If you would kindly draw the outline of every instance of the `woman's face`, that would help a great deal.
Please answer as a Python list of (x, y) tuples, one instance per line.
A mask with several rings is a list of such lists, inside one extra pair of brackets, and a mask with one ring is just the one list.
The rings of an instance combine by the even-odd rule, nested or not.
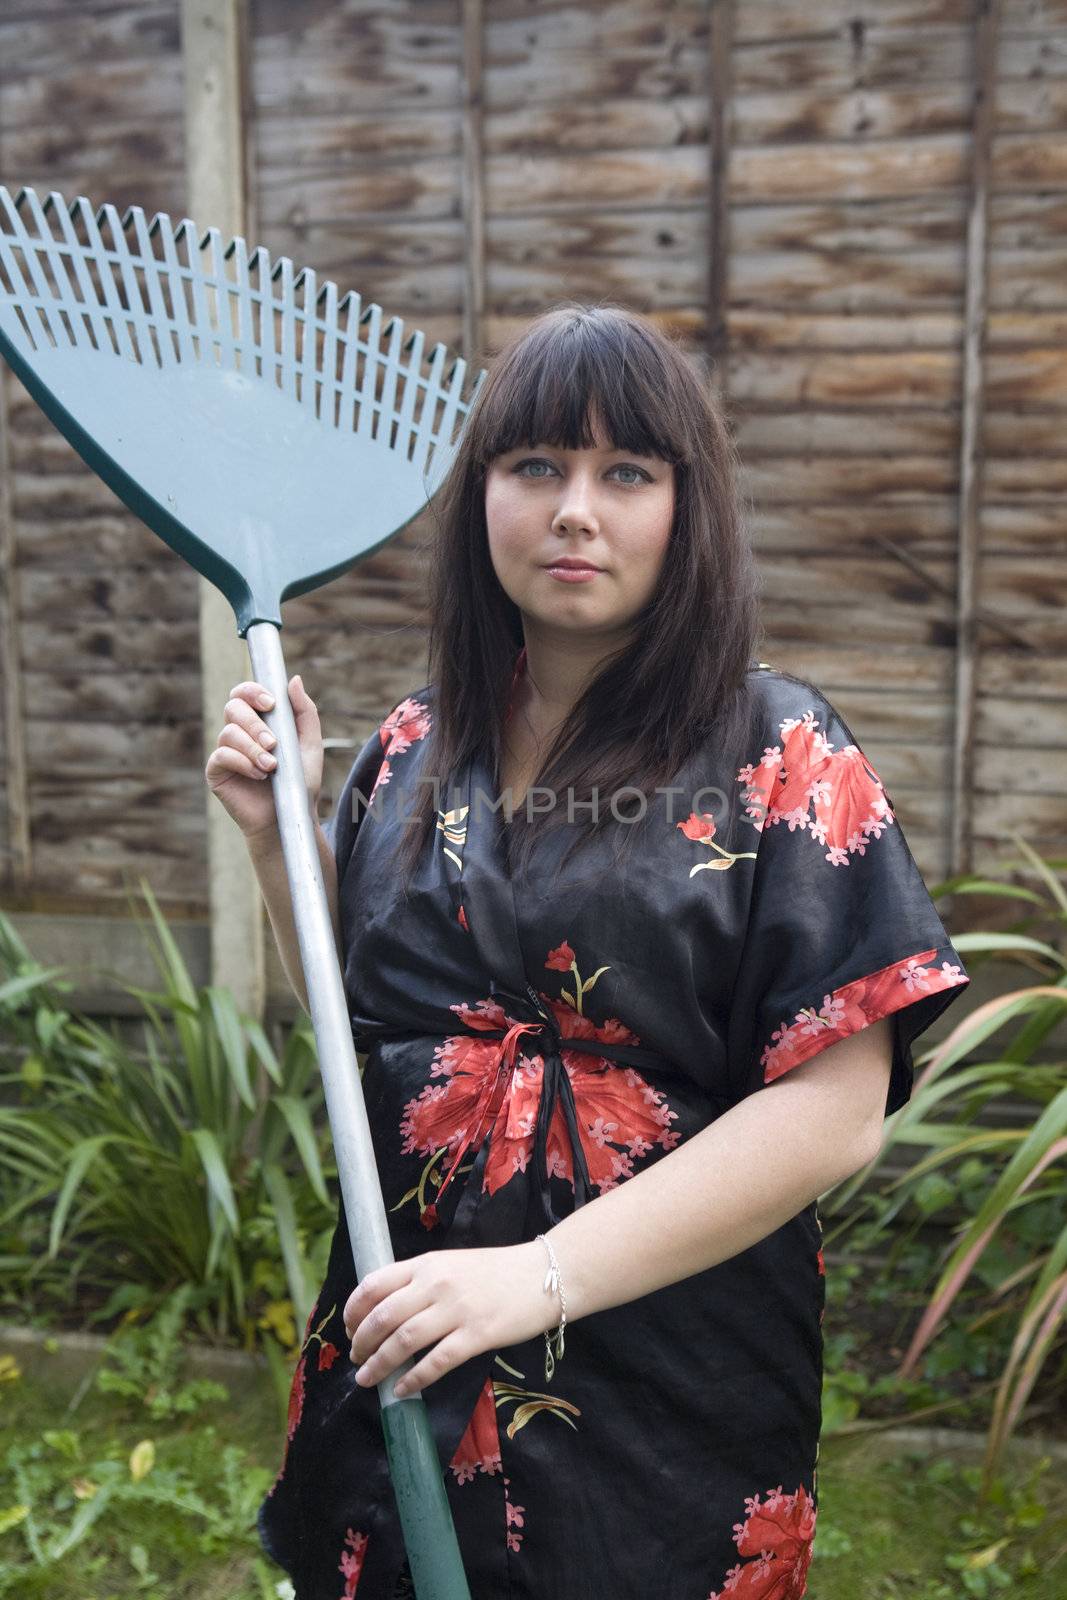
[[(486, 472), (485, 503), (490, 557), (501, 586), (523, 614), (524, 628), (542, 635), (571, 634), (622, 635), (654, 593), (666, 551), (675, 505), (674, 466), (661, 458), (610, 448), (598, 421), (595, 449), (567, 450), (547, 445), (514, 449), (494, 459)], [(598, 570), (584, 578), (568, 578), (553, 564), (561, 560), (585, 562)]]

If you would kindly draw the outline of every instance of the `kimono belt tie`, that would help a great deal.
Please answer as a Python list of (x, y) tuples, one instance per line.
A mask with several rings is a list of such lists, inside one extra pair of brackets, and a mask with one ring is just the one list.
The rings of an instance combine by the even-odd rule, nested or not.
[[(511, 1082), (519, 1040), (525, 1035), (541, 1035), (536, 1051), (543, 1059), (543, 1077), (535, 1127), (533, 1160), (544, 1227), (552, 1227), (561, 1219), (552, 1205), (547, 1154), (548, 1135), (556, 1105), (560, 1104), (571, 1151), (575, 1210), (592, 1198), (592, 1186), (578, 1127), (573, 1088), (561, 1055), (564, 1047), (635, 1066), (677, 1072), (666, 1057), (648, 1048), (562, 1034), (555, 1016), (532, 986), (527, 987), (526, 998), (507, 995), (509, 1014), (528, 1009), (531, 1001), (538, 1015), (498, 1029), (462, 1028), (480, 1040), (500, 1039), (501, 1043), (494, 1069), (489, 1071), (466, 1132), (442, 1179), (435, 1201), (423, 1209), (420, 1220), (428, 1230), (448, 1221), (439, 1207), (446, 1190), (453, 1186), (453, 1222), (464, 1199), (468, 1210), (481, 1186), (490, 1143), (489, 1136)], [(472, 1148), (476, 1156), (471, 1166), (460, 1172), (461, 1161)], [(491, 989), (495, 997), (506, 994), (494, 982)]]

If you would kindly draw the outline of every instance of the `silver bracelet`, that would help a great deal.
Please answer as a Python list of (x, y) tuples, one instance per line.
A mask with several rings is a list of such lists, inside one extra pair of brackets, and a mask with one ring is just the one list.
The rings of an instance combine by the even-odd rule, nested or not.
[(561, 1307), (561, 1317), (559, 1326), (550, 1334), (547, 1330), (544, 1334), (546, 1346), (545, 1373), (546, 1382), (551, 1381), (557, 1361), (562, 1359), (564, 1352), (564, 1333), (566, 1322), (566, 1302), (559, 1265), (552, 1244), (543, 1233), (535, 1236), (544, 1244), (549, 1256), (550, 1264), (545, 1276), (543, 1286), (546, 1293), (558, 1293)]

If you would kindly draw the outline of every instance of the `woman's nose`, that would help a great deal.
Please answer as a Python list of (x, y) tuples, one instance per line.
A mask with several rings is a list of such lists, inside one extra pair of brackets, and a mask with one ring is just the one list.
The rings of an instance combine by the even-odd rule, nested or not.
[(554, 521), (571, 530), (595, 527), (597, 520), (594, 488), (589, 482), (575, 478), (562, 486)]

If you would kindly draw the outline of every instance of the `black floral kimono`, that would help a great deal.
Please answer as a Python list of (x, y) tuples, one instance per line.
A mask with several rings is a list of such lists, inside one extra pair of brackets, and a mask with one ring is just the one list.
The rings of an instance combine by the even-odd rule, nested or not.
[[(538, 841), (529, 878), (517, 893), (503, 866), (502, 819), (477, 799), (498, 792), (478, 761), (456, 776), (406, 902), (390, 859), (400, 822), (382, 789), (393, 784), (412, 796), (435, 710), (432, 686), (401, 701), (358, 754), (329, 827), (339, 866), (346, 986), (395, 1255), (522, 1242), (661, 1158), (744, 1097), (879, 1018), (893, 1016), (894, 1052), (886, 1115), (910, 1097), (913, 1043), (970, 981), (926, 890), (882, 783), (832, 704), (813, 686), (761, 664), (750, 669), (757, 710), (749, 758), (727, 771), (709, 748), (649, 810), (640, 845), (618, 869), (594, 842), (554, 874), (570, 828)], [(794, 1600), (805, 1594), (816, 1526), (825, 1277), (816, 1202), (757, 1243), (709, 1270), (567, 1326), (565, 1355), (546, 1384), (543, 1337), (475, 1357), (423, 1390), (474, 1600), (586, 1600), (663, 1595), (673, 1600)], [(385, 1458), (377, 1392), (356, 1384), (341, 1312), (356, 1282), (342, 1202), (326, 1277), (310, 1317), (293, 1379), (284, 1460), (257, 1518), (263, 1547), (291, 1574), (298, 1600), (393, 1600), (405, 1559)]]

